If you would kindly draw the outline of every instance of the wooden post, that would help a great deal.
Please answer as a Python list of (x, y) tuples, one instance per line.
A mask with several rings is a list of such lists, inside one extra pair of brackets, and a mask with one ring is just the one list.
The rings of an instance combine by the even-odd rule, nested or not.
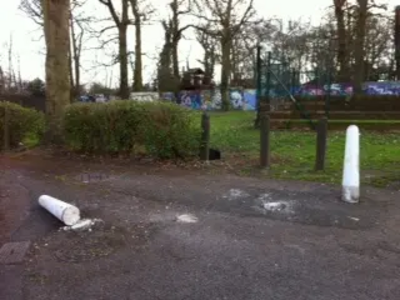
[(209, 159), (209, 153), (210, 133), (210, 118), (209, 116), (205, 111), (202, 115), (201, 121), (201, 125), (202, 133), (201, 140), (200, 159), (206, 161), (210, 160)]
[(270, 120), (268, 115), (266, 111), (262, 111), (260, 117), (260, 163), (261, 167), (265, 168), (269, 168), (270, 166)]
[(4, 151), (8, 151), (10, 148), (10, 141), (9, 122), (9, 110), (7, 104), (4, 106), (3, 127), (3, 149)]
[(319, 120), (317, 127), (317, 131), (316, 152), (316, 157), (315, 170), (317, 171), (321, 171), (325, 169), (325, 161), (326, 155), (327, 139), (328, 125), (328, 121), (326, 117), (324, 117)]

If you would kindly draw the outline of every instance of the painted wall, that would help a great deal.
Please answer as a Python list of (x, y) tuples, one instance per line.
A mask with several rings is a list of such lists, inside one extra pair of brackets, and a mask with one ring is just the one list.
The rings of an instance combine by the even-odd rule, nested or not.
[(158, 92), (132, 92), (130, 95), (130, 100), (132, 100), (144, 102), (151, 102), (155, 101), (159, 99), (159, 95)]
[[(216, 110), (221, 108), (221, 95), (218, 89), (211, 91), (181, 91), (178, 95), (180, 104), (193, 109), (210, 110)], [(351, 84), (339, 84), (335, 83), (330, 86), (326, 85), (322, 86), (307, 84), (300, 87), (294, 87), (289, 89), (293, 95), (312, 96), (324, 95), (329, 93), (334, 96), (344, 96), (352, 94), (353, 88)], [(230, 89), (230, 100), (233, 108), (239, 110), (255, 110), (256, 106), (256, 89)], [(400, 82), (365, 82), (363, 88), (366, 94), (371, 95), (400, 95)], [(272, 109), (286, 100), (288, 95), (285, 90), (270, 90)], [(170, 101), (175, 101), (175, 94), (168, 92), (162, 94), (162, 99)]]
[[(363, 89), (366, 94), (371, 95), (400, 95), (400, 82), (392, 81), (388, 81), (386, 82), (367, 82), (363, 84)], [(326, 95), (329, 91), (329, 85), (322, 86), (312, 85), (304, 85), (299, 88), (293, 90), (292, 92), (296, 95), (307, 95), (311, 96), (316, 95)], [(351, 84), (338, 84), (336, 83), (331, 85), (330, 90), (330, 95), (351, 95), (353, 91), (353, 88)]]
[[(218, 89), (211, 91), (181, 91), (178, 95), (180, 104), (183, 106), (194, 109), (209, 110), (216, 110), (221, 108), (221, 95)], [(229, 93), (230, 93), (230, 97), (232, 108), (239, 110), (255, 110), (256, 104), (256, 90), (252, 89), (247, 90), (231, 89)], [(162, 99), (171, 101), (175, 101), (175, 97), (173, 93), (163, 93)]]

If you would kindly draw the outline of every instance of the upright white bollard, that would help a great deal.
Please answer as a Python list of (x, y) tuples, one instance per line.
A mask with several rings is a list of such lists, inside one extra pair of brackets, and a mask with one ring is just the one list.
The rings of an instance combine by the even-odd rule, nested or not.
[(76, 207), (72, 205), (50, 196), (46, 195), (40, 196), (38, 201), (40, 205), (65, 224), (65, 225), (70, 226), (76, 224), (80, 219), (80, 210)]
[(358, 127), (355, 125), (350, 125), (346, 131), (346, 137), (345, 152), (343, 172), (342, 187), (342, 200), (349, 203), (358, 203), (360, 196), (360, 182), (359, 159), (359, 137), (360, 135)]

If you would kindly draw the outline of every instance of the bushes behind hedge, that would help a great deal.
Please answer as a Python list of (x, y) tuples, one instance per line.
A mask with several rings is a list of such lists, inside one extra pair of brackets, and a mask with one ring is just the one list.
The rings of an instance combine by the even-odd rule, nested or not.
[(38, 141), (44, 133), (45, 125), (45, 119), (44, 114), (40, 112), (30, 108), (26, 108), (14, 103), (8, 102), (0, 102), (0, 149), (2, 149), (4, 145), (3, 141), (4, 139), (4, 114), (7, 108), (8, 114), (8, 118), (9, 140), (11, 148), (15, 148), (19, 146), (19, 143), (23, 142), (27, 139), (34, 139)]
[(69, 106), (65, 113), (63, 126), (67, 145), (77, 150), (89, 153), (108, 154), (130, 154), (139, 150), (145, 150), (147, 154), (161, 159), (184, 158), (197, 155), (200, 143), (200, 119), (197, 112), (166, 102), (142, 102), (121, 100), (104, 103), (78, 103)]

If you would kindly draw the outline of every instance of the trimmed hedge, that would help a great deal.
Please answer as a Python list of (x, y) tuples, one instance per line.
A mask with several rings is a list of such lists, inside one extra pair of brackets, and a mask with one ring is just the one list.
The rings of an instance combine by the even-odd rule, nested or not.
[(20, 143), (25, 141), (27, 139), (34, 139), (39, 141), (43, 134), (45, 129), (45, 119), (44, 114), (35, 110), (30, 108), (26, 108), (20, 105), (13, 103), (5, 101), (6, 102), (0, 102), (0, 149), (2, 149), (4, 145), (3, 141), (4, 139), (4, 115), (7, 108), (9, 116), (8, 115), (9, 124), (8, 122), (9, 134), (10, 135), (9, 140), (11, 149), (18, 147)]
[(159, 159), (186, 158), (198, 155), (200, 143), (200, 120), (198, 112), (166, 102), (142, 102), (121, 100), (104, 103), (78, 103), (70, 105), (65, 111), (63, 125), (66, 143), (71, 149), (93, 154), (131, 154), (143, 150), (148, 154)]

